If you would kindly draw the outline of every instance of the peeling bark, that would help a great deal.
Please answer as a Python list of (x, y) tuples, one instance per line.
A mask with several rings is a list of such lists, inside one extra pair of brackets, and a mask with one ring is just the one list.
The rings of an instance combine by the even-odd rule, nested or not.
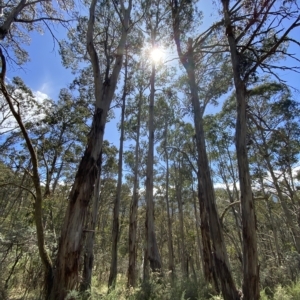
[(131, 8), (131, 1), (129, 1), (128, 8), (125, 9), (123, 1), (121, 1), (122, 32), (117, 50), (115, 56), (115, 62), (110, 78), (103, 83), (100, 70), (99, 59), (94, 46), (93, 40), (95, 16), (95, 8), (98, 0), (92, 0), (90, 8), (87, 35), (87, 49), (92, 63), (94, 82), (94, 92), (96, 101), (94, 114), (91, 129), (88, 138), (87, 146), (82, 159), (79, 165), (73, 186), (69, 196), (69, 201), (60, 240), (54, 276), (54, 283), (51, 295), (51, 300), (63, 300), (69, 290), (77, 289), (80, 283), (79, 276), (79, 272), (82, 247), (82, 242), (85, 220), (89, 203), (94, 190), (94, 186), (98, 175), (105, 126), (108, 112), (116, 87), (123, 60), (123, 56), (127, 37), (129, 29), (129, 23)]

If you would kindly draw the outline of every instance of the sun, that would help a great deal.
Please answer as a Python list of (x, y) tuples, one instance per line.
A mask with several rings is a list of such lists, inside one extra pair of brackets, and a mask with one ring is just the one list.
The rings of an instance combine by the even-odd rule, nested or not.
[(155, 48), (152, 49), (150, 53), (151, 60), (155, 62), (156, 63), (161, 62), (164, 57), (164, 53), (163, 49), (155, 47)]

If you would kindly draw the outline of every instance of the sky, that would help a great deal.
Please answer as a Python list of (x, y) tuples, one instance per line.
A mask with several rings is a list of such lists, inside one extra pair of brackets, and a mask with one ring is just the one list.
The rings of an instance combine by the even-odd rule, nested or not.
[[(29, 51), (30, 61), (20, 68), (10, 68), (8, 74), (9, 78), (16, 76), (21, 77), (30, 88), (41, 96), (45, 94), (54, 100), (57, 99), (60, 89), (68, 86), (74, 78), (74, 76), (71, 72), (71, 70), (62, 66), (61, 58), (59, 54), (59, 49), (58, 45), (53, 39), (50, 33), (46, 29), (43, 35), (36, 32), (31, 34), (31, 45), (25, 48)], [(119, 134), (116, 129), (116, 125), (119, 121), (119, 110), (115, 114), (116, 118), (107, 124), (105, 138), (116, 145), (119, 145)], [(211, 1), (205, 1), (205, 6), (200, 7), (204, 12), (203, 30), (207, 28), (211, 22), (216, 16), (217, 12), (213, 9)], [(281, 78), (289, 82), (290, 85), (297, 88), (299, 85), (300, 79), (300, 75), (287, 70), (286, 72), (280, 72)], [(66, 30), (56, 25), (54, 32), (58, 41), (66, 37)], [(289, 51), (298, 54), (300, 60), (300, 47), (293, 44)], [(292, 34), (295, 39), (299, 39), (300, 35), (300, 28), (297, 28)], [(295, 63), (293, 60), (286, 60), (283, 64), (290, 65)]]

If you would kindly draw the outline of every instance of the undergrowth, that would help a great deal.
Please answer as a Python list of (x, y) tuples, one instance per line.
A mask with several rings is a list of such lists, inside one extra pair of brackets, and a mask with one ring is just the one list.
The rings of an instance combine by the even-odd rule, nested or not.
[[(70, 292), (67, 299), (72, 300), (123, 300), (127, 299), (132, 300), (223, 300), (222, 296), (218, 295), (213, 295), (213, 291), (211, 287), (205, 285), (202, 280), (195, 282), (197, 281), (191, 279), (185, 280), (178, 278), (171, 284), (167, 279), (155, 274), (153, 274), (148, 282), (142, 284), (135, 289), (126, 289), (126, 280), (119, 278), (115, 288), (109, 292), (106, 287), (93, 288), (88, 294), (83, 295), (77, 292), (73, 291)], [(263, 289), (260, 294), (261, 300), (300, 300), (300, 281), (296, 282), (286, 286), (278, 285), (272, 290), (268, 288)]]

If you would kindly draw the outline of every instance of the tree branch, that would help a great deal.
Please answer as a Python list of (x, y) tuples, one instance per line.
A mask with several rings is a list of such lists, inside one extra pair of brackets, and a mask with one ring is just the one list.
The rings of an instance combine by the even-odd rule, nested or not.
[(15, 183), (11, 182), (7, 182), (7, 183), (0, 184), (0, 187), (2, 187), (10, 185), (21, 188), (21, 189), (25, 190), (30, 193), (33, 197), (36, 202), (36, 195), (29, 189), (28, 188), (21, 185), (19, 185)]

